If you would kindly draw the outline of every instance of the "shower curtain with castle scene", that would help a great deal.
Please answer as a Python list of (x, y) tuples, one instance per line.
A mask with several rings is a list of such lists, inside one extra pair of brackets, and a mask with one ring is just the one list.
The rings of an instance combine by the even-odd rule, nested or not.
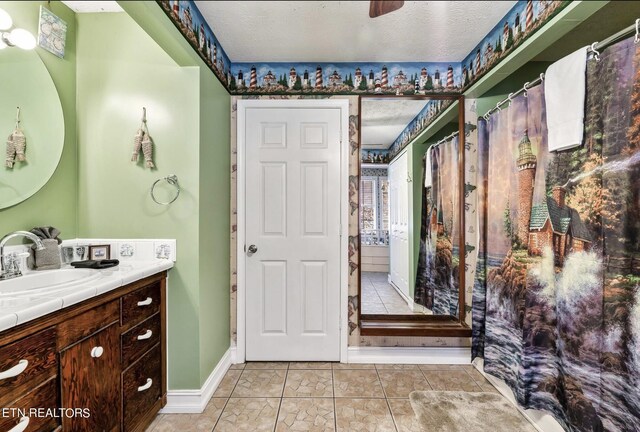
[(640, 46), (629, 39), (610, 47), (588, 63), (584, 142), (581, 147), (561, 152), (548, 153), (543, 85), (539, 85), (513, 100), (510, 106), (492, 115), (488, 121), (480, 120), (478, 138), (479, 210), (483, 232), (480, 237), (478, 266), (473, 299), (473, 355), (484, 357), (484, 371), (507, 382), (523, 407), (548, 411), (569, 431), (640, 431)]
[(431, 162), (431, 169), (423, 170), (424, 176), (428, 175), (432, 176), (432, 187), (423, 188), (420, 246), (414, 299), (415, 303), (422, 305), (437, 315), (450, 315), (457, 316), (459, 296), (459, 207), (458, 137), (456, 136), (432, 149)]

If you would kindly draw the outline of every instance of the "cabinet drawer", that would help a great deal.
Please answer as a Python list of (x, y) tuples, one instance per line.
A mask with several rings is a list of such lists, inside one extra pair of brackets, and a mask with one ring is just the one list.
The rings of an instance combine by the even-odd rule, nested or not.
[(160, 314), (156, 314), (125, 333), (121, 337), (122, 357), (123, 367), (126, 367), (135, 361), (141, 355), (160, 341), (161, 325)]
[(58, 350), (62, 350), (96, 332), (101, 329), (106, 327), (111, 324), (118, 321), (119, 313), (119, 303), (117, 299), (108, 303), (98, 306), (93, 309), (64, 321), (58, 325)]
[[(57, 386), (58, 381), (54, 378), (52, 378), (11, 404), (3, 405), (3, 408), (10, 408), (6, 417), (0, 416), (0, 431), (11, 431), (15, 428), (18, 430), (24, 430), (16, 427), (22, 422), (29, 422), (24, 431), (31, 432), (50, 431), (57, 428), (60, 424), (56, 409), (58, 405)], [(37, 412), (30, 412), (31, 409), (39, 411)], [(46, 410), (51, 410), (48, 414)]]
[(15, 400), (29, 389), (33, 388), (48, 377), (56, 374), (57, 366), (55, 328), (49, 328), (0, 348), (0, 378), (0, 394), (0, 407)]
[(136, 325), (159, 311), (160, 303), (160, 283), (156, 282), (126, 295), (121, 298), (121, 325), (125, 326), (132, 325)]
[(160, 345), (157, 345), (137, 362), (124, 372), (122, 381), (123, 385), (124, 427), (125, 431), (132, 430), (162, 396), (162, 389), (161, 354)]

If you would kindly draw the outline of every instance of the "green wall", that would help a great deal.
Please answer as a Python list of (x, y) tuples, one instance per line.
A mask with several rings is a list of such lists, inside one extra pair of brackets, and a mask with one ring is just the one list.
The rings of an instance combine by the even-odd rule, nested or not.
[[(54, 174), (44, 187), (28, 199), (14, 206), (0, 210), (0, 236), (12, 231), (30, 229), (36, 226), (52, 225), (60, 229), (62, 238), (77, 238), (77, 197), (76, 122), (76, 30), (74, 13), (60, 2), (52, 2), (50, 8), (54, 13), (67, 22), (68, 28), (64, 59), (60, 59), (52, 54), (38, 47), (36, 51), (49, 71), (60, 97), (64, 116), (64, 148), (60, 162)], [(15, 25), (27, 29), (37, 36), (39, 13), (39, 7), (46, 2), (34, 2), (0, 1), (0, 7), (8, 12), (12, 17)], [(10, 131), (1, 131), (5, 139)], [(4, 138), (1, 145), (4, 149)]]
[[(78, 14), (78, 73), (79, 209), (79, 237), (151, 238), (177, 238), (178, 250), (177, 266), (170, 272), (168, 301), (169, 389), (199, 389), (229, 346), (229, 159), (229, 96), (208, 70), (194, 65), (181, 67), (126, 13), (107, 14)], [(154, 140), (156, 169), (152, 170), (130, 161), (134, 134), (139, 126), (143, 105), (147, 108), (148, 127)], [(149, 190), (154, 180), (170, 174), (177, 174), (182, 191), (179, 199), (169, 207), (158, 206), (150, 199)]]

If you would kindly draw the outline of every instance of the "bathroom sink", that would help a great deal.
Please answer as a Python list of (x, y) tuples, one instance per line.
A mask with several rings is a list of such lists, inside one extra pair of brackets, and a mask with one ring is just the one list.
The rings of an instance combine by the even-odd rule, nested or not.
[(4, 281), (0, 281), (0, 296), (5, 295), (19, 295), (23, 293), (34, 294), (42, 292), (48, 292), (69, 287), (99, 279), (101, 276), (100, 272), (92, 269), (59, 269), (28, 273), (22, 276)]

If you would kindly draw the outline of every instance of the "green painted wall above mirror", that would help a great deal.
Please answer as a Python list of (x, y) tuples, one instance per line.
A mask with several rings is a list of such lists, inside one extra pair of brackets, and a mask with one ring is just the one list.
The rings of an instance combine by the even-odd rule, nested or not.
[[(3, 162), (0, 171), (0, 209), (13, 206), (27, 199), (43, 187), (55, 172), (61, 157), (64, 145), (64, 118), (60, 99), (52, 78), (37, 52), (20, 50), (16, 48), (0, 50), (0, 135), (2, 147)], [(16, 160), (11, 169), (5, 162), (6, 155), (7, 137), (14, 131), (16, 124), (17, 107), (20, 107), (20, 127), (26, 139), (26, 161)]]

